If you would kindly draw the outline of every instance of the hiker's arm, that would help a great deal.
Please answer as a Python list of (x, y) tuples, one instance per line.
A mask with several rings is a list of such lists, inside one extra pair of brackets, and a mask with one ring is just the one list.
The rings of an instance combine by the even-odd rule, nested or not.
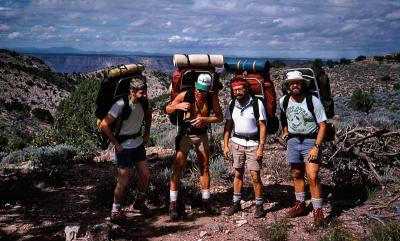
[(224, 128), (224, 155), (226, 159), (229, 159), (230, 155), (229, 142), (230, 137), (233, 126), (233, 120), (231, 119), (227, 119), (229, 120), (226, 120)]
[(321, 145), (325, 137), (326, 127), (326, 122), (324, 121), (319, 123), (318, 124), (319, 128), (315, 143), (315, 144), (310, 151), (308, 157), (307, 161), (312, 161), (317, 159), (318, 155), (320, 152), (320, 148), (318, 147), (317, 146)]
[(183, 102), (184, 98), (185, 92), (180, 92), (176, 97), (171, 103), (166, 106), (166, 112), (167, 114), (171, 114), (177, 110), (188, 111), (190, 110), (191, 106), (192, 105), (188, 102)]
[(259, 133), (260, 131), (259, 140), (259, 145), (256, 154), (257, 160), (261, 160), (263, 156), (263, 152), (266, 139), (267, 132), (266, 125), (266, 121), (264, 120), (259, 120)]
[(110, 127), (112, 123), (116, 120), (111, 114), (107, 114), (105, 118), (101, 121), (100, 126), (100, 127), (102, 131), (107, 137), (115, 146), (117, 153), (121, 153), (122, 151), (122, 147), (120, 143), (118, 142), (113, 133), (113, 132)]
[(146, 113), (145, 112), (144, 121), (144, 129), (143, 140), (143, 144), (146, 144), (148, 142), (150, 134), (150, 131), (152, 119), (152, 110), (150, 106), (149, 107)]

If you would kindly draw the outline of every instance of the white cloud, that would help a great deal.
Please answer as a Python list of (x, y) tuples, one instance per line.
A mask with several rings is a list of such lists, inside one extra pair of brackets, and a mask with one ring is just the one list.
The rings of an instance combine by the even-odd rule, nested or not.
[(194, 33), (195, 32), (192, 27), (188, 27), (184, 29), (183, 28), (182, 33), (188, 33), (189, 32)]
[(386, 19), (392, 20), (396, 20), (400, 19), (400, 11), (394, 11), (396, 12), (392, 12), (386, 15)]
[(94, 29), (87, 27), (80, 27), (82, 28), (78, 28), (74, 30), (74, 33), (90, 33), (95, 31)]
[(13, 32), (9, 34), (8, 33), (8, 38), (11, 39), (19, 38), (23, 36), (22, 33), (18, 32)]
[(146, 19), (141, 19), (130, 23), (128, 26), (131, 27), (140, 27), (144, 25), (145, 25), (146, 21)]
[(347, 24), (340, 29), (344, 32), (348, 32), (353, 31), (359, 27), (359, 25), (355, 23), (349, 23)]
[(40, 25), (36, 25), (32, 27), (31, 28), (31, 32), (36, 33), (44, 33), (51, 34), (49, 33), (54, 33), (58, 30), (53, 26), (48, 26), (48, 27)]
[(4, 7), (0, 7), (0, 11), (7, 11), (12, 9), (10, 8)]
[(183, 37), (176, 35), (174, 36), (172, 36), (168, 38), (168, 42), (171, 43), (184, 43), (193, 42), (197, 42), (198, 40), (197, 38), (187, 37)]
[(0, 24), (0, 31), (5, 31), (10, 29), (10, 26), (6, 24)]

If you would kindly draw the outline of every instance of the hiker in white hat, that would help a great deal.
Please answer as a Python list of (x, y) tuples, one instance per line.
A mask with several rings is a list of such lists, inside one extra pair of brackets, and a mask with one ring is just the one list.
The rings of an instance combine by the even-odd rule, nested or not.
[(308, 93), (307, 88), (311, 82), (304, 77), (300, 71), (292, 71), (287, 73), (286, 78), (282, 84), (290, 93), (280, 98), (279, 102), (281, 113), (281, 119), (283, 132), (282, 136), (287, 142), (286, 158), (290, 165), (293, 179), (296, 201), (293, 207), (288, 211), (287, 216), (291, 218), (302, 215), (306, 212), (305, 197), (305, 175), (307, 175), (307, 180), (310, 187), (311, 197), (313, 208), (314, 223), (318, 225), (322, 223), (324, 219), (322, 208), (322, 204), (321, 189), (318, 178), (318, 174), (320, 163), (321, 145), (325, 137), (327, 117), (321, 102), (318, 98)]
[[(185, 212), (177, 206), (178, 189), (187, 159), (190, 150), (194, 147), (198, 158), (200, 177), (200, 183), (203, 206), (203, 208), (208, 214), (215, 215), (220, 214), (219, 210), (216, 208), (210, 200), (210, 185), (209, 162), (210, 150), (207, 132), (207, 124), (221, 122), (223, 118), (222, 110), (216, 92), (209, 92), (211, 87), (212, 79), (211, 75), (207, 73), (201, 73), (198, 76), (194, 89), (190, 89), (179, 93), (176, 97), (166, 108), (166, 113), (171, 114), (180, 110), (189, 113), (189, 121), (184, 121), (179, 127), (179, 132), (176, 138), (176, 158), (170, 180), (170, 203), (169, 212), (171, 220), (176, 220)], [(210, 116), (210, 109), (212, 109), (214, 116)]]

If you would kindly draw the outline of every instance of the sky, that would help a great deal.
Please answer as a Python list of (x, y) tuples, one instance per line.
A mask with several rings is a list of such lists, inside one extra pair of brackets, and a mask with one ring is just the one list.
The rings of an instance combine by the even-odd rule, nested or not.
[(231, 56), (288, 58), (354, 58), (360, 55), (370, 56), (396, 52), (400, 52), (400, 0), (257, 0), (250, 1), (240, 0), (147, 0), (143, 1), (131, 0), (0, 0), (0, 48), (35, 47), (35, 48), (70, 47), (86, 51), (139, 51), (164, 54), (185, 53), (189, 54), (198, 53), (220, 54)]

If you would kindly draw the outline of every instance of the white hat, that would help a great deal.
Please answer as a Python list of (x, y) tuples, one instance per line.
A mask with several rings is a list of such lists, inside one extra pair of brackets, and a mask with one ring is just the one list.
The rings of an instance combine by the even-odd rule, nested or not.
[(196, 89), (208, 92), (210, 88), (211, 84), (211, 82), (212, 78), (211, 78), (210, 74), (200, 74), (198, 77), (196, 85)]
[(287, 85), (289, 82), (294, 81), (299, 81), (299, 80), (306, 84), (306, 86), (309, 86), (310, 84), (310, 80), (303, 77), (303, 74), (299, 71), (291, 71), (286, 74), (286, 78), (282, 83), (282, 85)]

